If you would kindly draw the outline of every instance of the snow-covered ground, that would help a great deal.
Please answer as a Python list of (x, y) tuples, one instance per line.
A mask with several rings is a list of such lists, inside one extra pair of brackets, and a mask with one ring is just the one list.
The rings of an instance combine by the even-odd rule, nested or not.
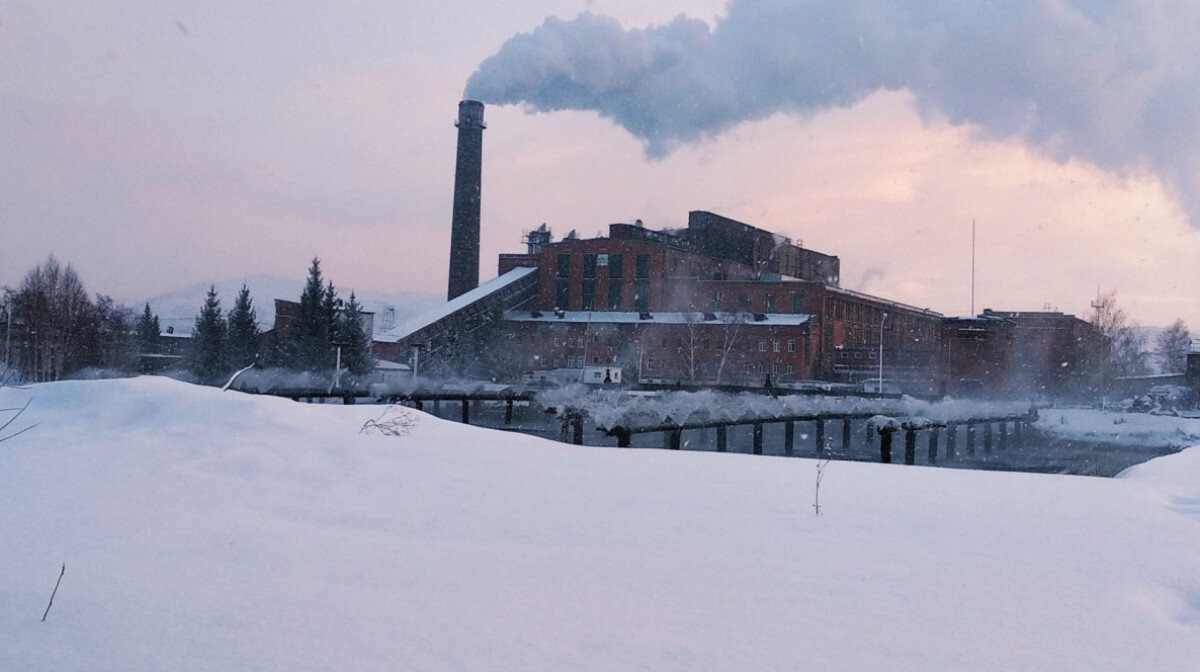
[[(814, 461), (731, 454), (578, 447), (446, 422), (404, 408), (390, 412), (400, 435), (359, 431), (382, 407), (313, 405), (195, 387), (161, 378), (47, 384), (0, 392), (0, 409), (35, 399), (25, 418), (41, 425), (0, 448), (0, 670), (1087, 670), (1200, 670), (1200, 447), (1149, 462), (1116, 479), (970, 471), (845, 462), (829, 464), (821, 489), (822, 516), (813, 516)], [(46, 623), (39, 621), (63, 562), (67, 571)]]

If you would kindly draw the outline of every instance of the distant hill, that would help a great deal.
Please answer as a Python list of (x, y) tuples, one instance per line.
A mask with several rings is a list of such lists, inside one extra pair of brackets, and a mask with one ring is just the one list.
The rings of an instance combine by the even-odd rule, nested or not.
[[(223, 280), (215, 283), (223, 310), (228, 311), (244, 282), (249, 288), (260, 326), (263, 330), (272, 329), (274, 320), (274, 298), (298, 300), (304, 286), (304, 280), (259, 274), (243, 278)], [(139, 312), (148, 300), (153, 312), (158, 315), (163, 331), (172, 326), (176, 333), (189, 333), (211, 283), (198, 283), (129, 304)], [(355, 289), (356, 296), (366, 310), (376, 313), (375, 326), (377, 332), (383, 328), (385, 310), (390, 307), (394, 309), (396, 324), (445, 301), (444, 297), (420, 292), (382, 292)], [(348, 299), (350, 288), (338, 288), (339, 297)]]

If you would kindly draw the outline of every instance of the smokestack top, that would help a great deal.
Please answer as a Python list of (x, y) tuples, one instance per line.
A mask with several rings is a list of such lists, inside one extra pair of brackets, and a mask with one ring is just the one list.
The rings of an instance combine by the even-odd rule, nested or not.
[(487, 128), (484, 122), (484, 105), (482, 102), (473, 100), (462, 100), (459, 104), (459, 115), (455, 125), (460, 128), (467, 127), (475, 127), (481, 129)]

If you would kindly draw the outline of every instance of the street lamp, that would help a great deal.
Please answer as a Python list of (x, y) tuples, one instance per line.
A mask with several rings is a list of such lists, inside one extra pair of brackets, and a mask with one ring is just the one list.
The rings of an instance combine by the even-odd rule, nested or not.
[(877, 388), (877, 392), (883, 394), (883, 364), (884, 342), (884, 324), (888, 315), (885, 310), (881, 315), (880, 329), (879, 352), (878, 357), (879, 371)]

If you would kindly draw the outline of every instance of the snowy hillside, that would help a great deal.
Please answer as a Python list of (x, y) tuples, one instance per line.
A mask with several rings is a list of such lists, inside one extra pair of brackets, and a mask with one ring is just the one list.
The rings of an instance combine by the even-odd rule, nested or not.
[[(0, 392), (0, 409), (34, 400), (26, 418), (41, 425), (0, 449), (0, 670), (1005, 670), (1200, 670), (1200, 447), (1150, 462), (1117, 479), (984, 472), (844, 462), (829, 464), (821, 490), (822, 516), (813, 516), (814, 461), (745, 455), (579, 447), (450, 423), (406, 409), (391, 412), (403, 436), (359, 432), (383, 407), (306, 405), (151, 378), (49, 384)], [(39, 622), (63, 562), (67, 570), (46, 623)]]
[[(248, 286), (257, 311), (260, 327), (265, 330), (274, 327), (274, 298), (298, 300), (304, 287), (304, 279), (283, 278), (260, 274), (241, 279), (229, 279), (215, 284), (224, 309), (228, 311), (243, 283)], [(144, 303), (148, 301), (152, 311), (159, 315), (161, 328), (173, 327), (177, 333), (190, 333), (196, 316), (203, 303), (210, 283), (198, 283), (150, 298), (136, 301), (130, 304), (140, 311)], [(376, 312), (377, 317), (375, 323), (377, 332), (382, 328), (381, 317), (386, 307), (391, 306), (396, 310), (396, 324), (443, 301), (440, 296), (415, 292), (384, 292), (356, 289), (356, 296), (368, 311)], [(351, 288), (338, 287), (339, 295), (347, 299)]]

